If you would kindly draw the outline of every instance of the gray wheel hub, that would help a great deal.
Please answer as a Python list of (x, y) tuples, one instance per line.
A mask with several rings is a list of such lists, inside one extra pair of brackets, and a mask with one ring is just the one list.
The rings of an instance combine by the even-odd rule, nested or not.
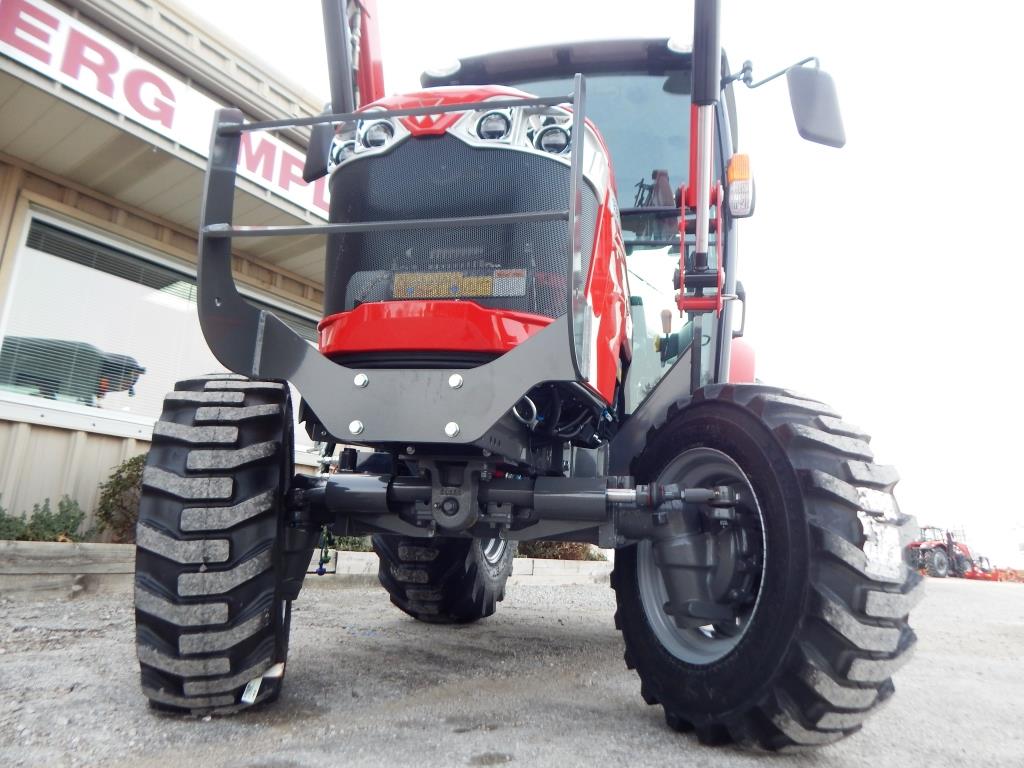
[[(724, 657), (736, 647), (748, 628), (758, 606), (765, 563), (764, 520), (756, 497), (742, 469), (727, 454), (708, 448), (696, 448), (682, 452), (667, 465), (655, 482), (662, 484), (677, 484), (682, 488), (727, 486), (735, 492), (738, 500), (732, 518), (725, 521), (706, 508), (684, 510), (688, 528), (684, 535), (640, 542), (637, 546), (637, 575), (640, 598), (648, 623), (665, 650), (683, 662), (696, 665), (708, 665)], [(676, 583), (676, 603), (671, 602), (671, 580), (679, 577), (679, 562), (684, 562), (684, 581)], [(687, 600), (679, 600), (679, 583), (695, 585), (694, 594), (686, 594)], [(674, 551), (686, 549), (689, 553), (681, 561)], [(694, 552), (698, 554), (696, 564), (691, 559)]]

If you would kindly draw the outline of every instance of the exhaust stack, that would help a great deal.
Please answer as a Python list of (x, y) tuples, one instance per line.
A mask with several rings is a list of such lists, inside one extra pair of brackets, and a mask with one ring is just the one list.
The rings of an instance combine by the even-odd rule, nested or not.
[(345, 114), (354, 112), (356, 108), (353, 84), (353, 64), (351, 55), (352, 51), (348, 18), (348, 0), (322, 0), (322, 7), (332, 103), (332, 109), (335, 114)]
[(715, 106), (719, 98), (721, 76), (720, 13), (720, 0), (696, 0), (694, 16), (693, 69), (693, 86), (692, 103), (696, 111), (696, 135), (691, 137), (691, 142), (696, 142), (696, 153), (691, 152), (691, 163), (696, 160), (696, 167), (690, 167), (690, 183), (696, 187), (696, 245), (694, 265), (698, 272), (706, 271), (708, 266), (709, 231), (710, 223), (709, 215), (711, 191), (715, 122)]

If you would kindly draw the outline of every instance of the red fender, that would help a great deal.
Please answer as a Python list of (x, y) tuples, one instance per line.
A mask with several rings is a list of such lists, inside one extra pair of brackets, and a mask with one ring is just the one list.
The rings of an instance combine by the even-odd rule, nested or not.
[(753, 347), (741, 338), (732, 339), (731, 355), (729, 377), (729, 383), (755, 383), (755, 352)]

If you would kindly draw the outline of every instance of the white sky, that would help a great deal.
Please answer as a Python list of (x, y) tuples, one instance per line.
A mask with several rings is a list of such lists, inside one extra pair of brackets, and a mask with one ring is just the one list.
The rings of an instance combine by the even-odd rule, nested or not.
[[(723, 43), (734, 67), (751, 58), (760, 77), (814, 53), (837, 82), (849, 143), (840, 152), (801, 141), (792, 123), (784, 79), (755, 91), (739, 91), (740, 147), (751, 155), (758, 193), (756, 214), (741, 224), (741, 276), (748, 293), (748, 339), (757, 349), (759, 378), (825, 400), (873, 434), (877, 458), (900, 469), (900, 505), (924, 524), (965, 526), (971, 543), (995, 562), (1024, 564), (1024, 503), (1011, 480), (1024, 470), (1021, 380), (1019, 292), (1024, 284), (1024, 255), (1014, 222), (1022, 217), (1020, 138), (1023, 134), (1016, 55), (1023, 15), (1015, 2), (912, 1), (724, 0)], [(692, 4), (675, 0), (632, 0), (622, 3), (569, 0), (496, 4), (468, 0), (378, 0), (389, 92), (417, 88), (420, 70), (459, 55), (572, 39), (670, 35), (691, 27)], [(176, 0), (325, 102), (328, 95), (319, 0)]]

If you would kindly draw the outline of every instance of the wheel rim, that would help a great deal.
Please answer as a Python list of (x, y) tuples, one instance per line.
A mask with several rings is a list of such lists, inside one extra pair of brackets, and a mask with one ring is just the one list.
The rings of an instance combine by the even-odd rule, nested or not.
[[(655, 560), (653, 545), (648, 539), (637, 544), (637, 578), (641, 603), (649, 625), (665, 650), (681, 661), (696, 665), (708, 665), (726, 656), (737, 646), (749, 627), (759, 605), (766, 561), (764, 519), (755, 494), (742, 470), (730, 457), (719, 451), (707, 448), (695, 448), (682, 453), (670, 462), (655, 481), (660, 484), (676, 483), (681, 487), (707, 487), (725, 485), (732, 487), (738, 494), (737, 523), (752, 537), (754, 556), (746, 559), (749, 564), (759, 562), (752, 589), (753, 593), (738, 610), (734, 621), (692, 629), (680, 629), (663, 608), (669, 597), (661, 572)], [(717, 536), (729, 535), (724, 528)], [(735, 561), (723, 567), (736, 567)]]
[(495, 539), (481, 540), (481, 549), (485, 560), (492, 565), (496, 565), (503, 557), (507, 548), (507, 541), (496, 538)]

